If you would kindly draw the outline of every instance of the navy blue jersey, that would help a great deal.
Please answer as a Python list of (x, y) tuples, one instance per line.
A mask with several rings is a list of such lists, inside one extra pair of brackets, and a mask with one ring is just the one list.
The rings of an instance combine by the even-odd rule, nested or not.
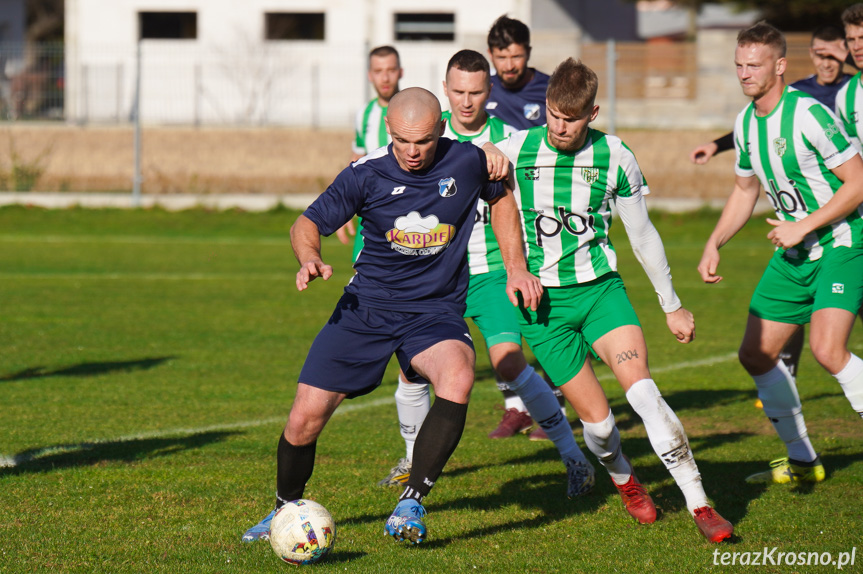
[(532, 68), (534, 77), (526, 85), (517, 90), (509, 90), (503, 87), (496, 75), (491, 76), (491, 90), (489, 98), (486, 104), (486, 111), (490, 114), (499, 118), (509, 125), (521, 130), (546, 124), (546, 92), (549, 76)]
[(810, 95), (826, 106), (832, 111), (836, 112), (836, 95), (841, 88), (845, 85), (852, 76), (844, 73), (837, 78), (837, 81), (829, 85), (822, 85), (818, 83), (815, 74), (808, 77), (790, 84), (790, 86), (806, 93)]
[(472, 143), (440, 138), (434, 161), (429, 169), (416, 173), (406, 171), (398, 165), (390, 144), (354, 163), (342, 171), (328, 188), (304, 213), (323, 235), (330, 235), (356, 214), (362, 217), (364, 245), (354, 265), (357, 273), (345, 289), (346, 293), (355, 294), (364, 305), (396, 311), (439, 312), (444, 308), (460, 314), (464, 313), (468, 280), (467, 247), (474, 221), (474, 213), (478, 198), (491, 201), (505, 194), (503, 183), (489, 182), (485, 153)]

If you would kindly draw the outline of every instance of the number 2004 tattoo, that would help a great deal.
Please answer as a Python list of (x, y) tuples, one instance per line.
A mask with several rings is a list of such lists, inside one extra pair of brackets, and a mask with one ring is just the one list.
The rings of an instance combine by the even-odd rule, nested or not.
[(616, 354), (617, 364), (620, 364), (626, 361), (634, 358), (638, 358), (638, 354), (636, 350), (629, 350)]

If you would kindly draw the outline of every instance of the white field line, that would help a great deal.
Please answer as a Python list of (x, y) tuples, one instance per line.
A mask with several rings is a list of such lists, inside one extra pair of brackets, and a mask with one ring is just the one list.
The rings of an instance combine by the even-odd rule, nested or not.
[[(193, 428), (180, 428), (146, 432), (107, 439), (96, 439), (77, 444), (59, 445), (28, 451), (12, 456), (0, 454), (0, 468), (4, 467), (11, 468), (37, 459), (46, 456), (77, 451), (90, 450), (100, 445), (162, 438), (169, 437), (188, 436), (210, 432), (229, 431), (287, 422), (287, 413), (283, 416), (233, 423), (219, 424)], [(394, 403), (394, 397), (390, 396), (365, 402), (350, 404), (340, 407), (333, 416), (343, 414)]]
[(216, 244), (225, 245), (257, 245), (290, 246), (290, 241), (288, 237), (281, 238), (273, 237), (267, 238), (245, 237), (189, 237), (114, 235), (35, 235), (13, 234), (0, 234), (0, 242), (7, 243), (26, 243), (59, 244), (79, 243), (114, 244), (171, 245), (175, 244), (206, 245)]
[(259, 273), (237, 274), (203, 273), (168, 273), (124, 272), (82, 272), (60, 273), (51, 272), (15, 273), (8, 273), (0, 272), (0, 279), (35, 280), (105, 281), (110, 280), (173, 281), (250, 281), (254, 280), (269, 281), (286, 281), (295, 279), (295, 274), (281, 273)]
[[(717, 363), (729, 361), (737, 358), (737, 352), (726, 354), (693, 361), (683, 362), (656, 368), (650, 368), (651, 375), (685, 369), (712, 365)], [(606, 373), (598, 377), (599, 381), (611, 380), (615, 380), (614, 373)]]
[[(76, 451), (89, 450), (103, 444), (127, 442), (177, 436), (188, 436), (210, 432), (226, 431), (256, 427), (285, 422), (288, 415), (277, 417), (232, 423), (220, 424), (201, 427), (172, 429), (146, 432), (107, 439), (97, 439), (77, 444), (59, 445), (28, 451), (14, 455), (0, 455), (0, 468), (10, 468), (33, 461), (41, 457)], [(737, 352), (693, 361), (682, 362), (652, 369), (652, 374), (705, 366), (728, 361), (737, 357)], [(394, 403), (394, 397), (390, 396), (373, 400), (341, 406), (332, 416), (349, 413)], [(597, 378), (601, 380), (609, 380), (614, 378), (614, 374), (608, 373)]]

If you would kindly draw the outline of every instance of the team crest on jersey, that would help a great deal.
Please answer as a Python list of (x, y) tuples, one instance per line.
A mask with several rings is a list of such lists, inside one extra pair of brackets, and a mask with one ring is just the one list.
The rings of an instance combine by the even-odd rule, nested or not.
[(858, 123), (858, 111), (857, 113), (856, 111), (851, 113), (849, 117), (850, 121), (850, 122), (855, 124)]
[(530, 180), (534, 181), (539, 179), (539, 173), (540, 171), (538, 167), (527, 167), (523, 168), (524, 180)]
[(592, 184), (599, 179), (599, 168), (582, 168), (581, 172), (584, 180), (587, 184)]
[(523, 114), (526, 119), (531, 121), (539, 119), (541, 110), (541, 106), (537, 103), (528, 103), (523, 106)]
[(457, 192), (457, 188), (455, 180), (453, 177), (450, 177), (439, 180), (439, 194), (443, 197), (450, 197), (454, 196)]
[(781, 137), (773, 139), (773, 145), (775, 153), (780, 157), (783, 157), (785, 153), (787, 148), (786, 139)]
[(386, 238), (390, 242), (391, 248), (403, 254), (416, 256), (437, 254), (445, 249), (455, 235), (455, 226), (440, 222), (438, 217), (434, 215), (422, 216), (419, 212), (411, 211), (407, 215), (396, 218), (394, 222), (394, 228), (386, 233)]

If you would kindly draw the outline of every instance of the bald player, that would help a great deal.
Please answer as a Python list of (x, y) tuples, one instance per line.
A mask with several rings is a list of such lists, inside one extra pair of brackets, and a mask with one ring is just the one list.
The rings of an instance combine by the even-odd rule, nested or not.
[(470, 143), (441, 138), (443, 126), (438, 98), (422, 88), (409, 88), (392, 97), (385, 124), (393, 141), (344, 169), (326, 191), (300, 216), (291, 230), (292, 247), (301, 266), (296, 279), (297, 290), (304, 291), (314, 279), (332, 277), (332, 268), (322, 260), (320, 237), (332, 234), (355, 214), (362, 215), (364, 247), (354, 265), (356, 272), (330, 318), (315, 339), (300, 374), (296, 395), (277, 452), (277, 492), (275, 509), (242, 536), (245, 542), (268, 538), (271, 519), (279, 507), (302, 496), (313, 471), (317, 438), (341, 401), (371, 393), (378, 386), (393, 353), (409, 381), (431, 383), (437, 396), (418, 434), (411, 474), (385, 527), (385, 534), (417, 544), (427, 537), (423, 499), (429, 493), (461, 438), (474, 376), (475, 353), (464, 315), (468, 280), (467, 246), (479, 198), (491, 205), (491, 220), (507, 273), (507, 295), (514, 306), (521, 296), (525, 305), (535, 309), (543, 288), (526, 269), (517, 207), (510, 191), (499, 181), (508, 175), (508, 161), (489, 144), (488, 153)]

